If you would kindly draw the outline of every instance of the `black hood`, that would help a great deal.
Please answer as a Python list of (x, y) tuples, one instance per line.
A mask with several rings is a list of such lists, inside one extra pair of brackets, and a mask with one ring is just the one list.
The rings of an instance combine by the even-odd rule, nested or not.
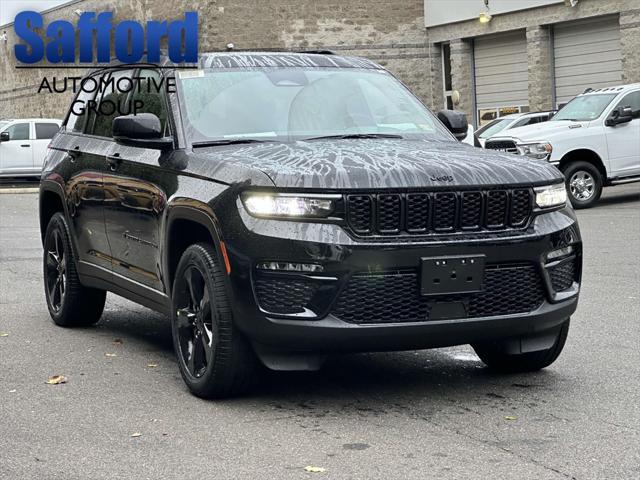
[(403, 188), (443, 187), (448, 186), (539, 185), (562, 181), (562, 174), (547, 162), (475, 148), (458, 142), (396, 139), (346, 139), (342, 140), (321, 140), (287, 143), (266, 143), (198, 148), (188, 170), (228, 184), (248, 180), (253, 184), (266, 186), (259, 178), (258, 170), (266, 174), (277, 188), (348, 189)]

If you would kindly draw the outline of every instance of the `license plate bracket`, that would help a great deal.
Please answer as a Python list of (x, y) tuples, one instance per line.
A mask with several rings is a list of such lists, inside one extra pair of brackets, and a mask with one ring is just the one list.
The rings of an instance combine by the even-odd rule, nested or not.
[(485, 255), (461, 255), (457, 256), (421, 257), (421, 292), (423, 296), (463, 294), (481, 292), (484, 286)]

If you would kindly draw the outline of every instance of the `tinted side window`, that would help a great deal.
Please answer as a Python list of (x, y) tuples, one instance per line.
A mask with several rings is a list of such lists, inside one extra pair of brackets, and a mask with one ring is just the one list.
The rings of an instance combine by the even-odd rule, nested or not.
[(20, 124), (15, 124), (7, 128), (5, 131), (9, 133), (10, 140), (29, 140), (29, 123), (18, 123)]
[[(87, 107), (88, 102), (92, 100), (95, 96), (95, 92), (88, 92), (82, 89), (71, 106), (71, 110), (66, 125), (66, 129), (70, 131), (83, 133), (85, 128), (89, 114)], [(88, 86), (87, 89), (91, 89)]]
[(132, 101), (138, 100), (142, 102), (143, 106), (139, 109), (137, 113), (151, 113), (155, 115), (160, 119), (162, 130), (167, 135), (167, 111), (165, 98), (166, 86), (159, 87), (162, 78), (158, 71), (150, 70), (142, 70), (138, 73), (141, 78), (138, 89), (134, 93)]
[(635, 91), (637, 92), (632, 92), (627, 95), (621, 100), (617, 106), (630, 107), (632, 110), (634, 119), (640, 118), (640, 91)]
[[(96, 114), (92, 132), (94, 135), (104, 137), (112, 137), (112, 127), (113, 119), (128, 112), (127, 101), (131, 84), (129, 81), (125, 81), (119, 82), (120, 79), (132, 77), (132, 71), (117, 71), (112, 74), (106, 87), (102, 95), (98, 109), (100, 113)], [(122, 90), (118, 89), (118, 85)]]
[(36, 139), (51, 139), (58, 132), (59, 128), (57, 124), (51, 123), (36, 123), (35, 128), (36, 126)]

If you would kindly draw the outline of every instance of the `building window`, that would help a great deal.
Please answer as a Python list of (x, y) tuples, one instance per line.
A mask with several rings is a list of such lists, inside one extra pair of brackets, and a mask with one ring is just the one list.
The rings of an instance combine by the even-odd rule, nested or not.
[(449, 44), (442, 44), (442, 60), (443, 82), (444, 106), (445, 109), (453, 110), (452, 91), (451, 61), (451, 52)]

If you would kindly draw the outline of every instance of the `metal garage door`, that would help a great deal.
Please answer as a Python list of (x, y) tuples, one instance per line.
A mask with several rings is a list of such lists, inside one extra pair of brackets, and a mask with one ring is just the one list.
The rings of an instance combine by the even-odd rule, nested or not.
[(524, 31), (510, 33), (496, 36), (476, 38), (474, 42), (475, 81), (476, 89), (476, 102), (479, 124), (483, 124), (495, 117), (524, 110), (528, 104), (528, 73), (526, 36)]
[(601, 17), (587, 21), (559, 24), (554, 27), (554, 48), (556, 104), (564, 104), (576, 95), (581, 93), (587, 88), (598, 88), (621, 84), (621, 62), (619, 21), (617, 17)]

